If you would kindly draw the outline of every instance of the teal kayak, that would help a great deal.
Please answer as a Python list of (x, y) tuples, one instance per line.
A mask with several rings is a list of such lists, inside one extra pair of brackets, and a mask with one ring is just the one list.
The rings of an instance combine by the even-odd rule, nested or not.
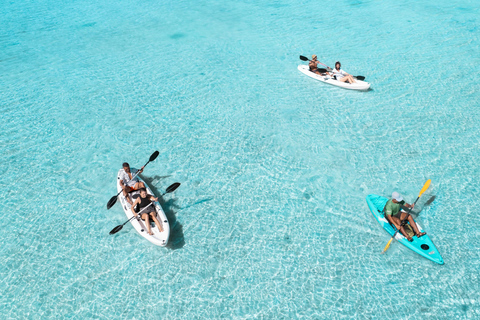
[[(419, 238), (413, 236), (414, 241), (409, 242), (399, 231), (395, 237), (398, 242), (402, 243), (403, 245), (424, 257), (439, 264), (445, 264), (439, 252), (427, 234)], [(366, 197), (367, 203), (372, 213), (381, 226), (392, 236), (394, 235), (396, 228), (390, 224), (384, 215), (383, 210), (388, 199), (389, 198), (371, 194)], [(422, 233), (424, 231), (421, 226), (417, 223), (418, 228)]]

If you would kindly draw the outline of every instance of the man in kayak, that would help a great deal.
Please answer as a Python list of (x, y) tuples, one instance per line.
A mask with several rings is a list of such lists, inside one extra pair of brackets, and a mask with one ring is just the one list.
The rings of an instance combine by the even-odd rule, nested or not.
[(397, 192), (392, 192), (392, 199), (388, 200), (386, 204), (384, 209), (387, 220), (392, 224), (406, 237), (409, 242), (413, 241), (413, 238), (409, 236), (406, 232), (402, 223), (405, 219), (409, 222), (415, 233), (418, 238), (426, 234), (425, 232), (420, 232), (412, 216), (406, 212), (400, 209), (404, 207), (413, 209), (414, 205), (410, 205), (404, 201), (402, 196)]
[(309, 71), (313, 72), (319, 75), (322, 75), (320, 71), (318, 70), (318, 66), (316, 66), (320, 63), (317, 59), (317, 55), (313, 54), (315, 55), (312, 55), (312, 60), (310, 60), (309, 65)]
[(338, 60), (335, 64), (335, 67), (332, 71), (332, 77), (333, 77), (337, 80), (343, 82), (348, 82), (351, 84), (356, 82), (354, 78), (349, 74), (345, 72), (345, 71), (341, 69), (341, 64)]
[[(147, 194), (146, 188), (140, 188), (140, 196), (133, 203), (131, 209), (134, 215), (137, 219), (140, 212), (142, 220), (144, 220), (146, 225), (148, 234), (153, 235), (150, 224), (150, 218), (152, 218), (159, 231), (162, 232), (163, 228), (161, 224), (158, 220), (156, 211), (153, 202), (158, 201), (158, 198)], [(138, 204), (137, 211), (135, 209)]]
[(145, 187), (144, 183), (135, 176), (143, 172), (143, 167), (139, 170), (132, 168), (132, 170), (126, 161), (123, 165), (123, 170), (120, 174), (120, 184), (123, 190), (123, 194), (129, 203), (132, 204), (132, 200), (127, 196), (129, 192), (135, 191)]

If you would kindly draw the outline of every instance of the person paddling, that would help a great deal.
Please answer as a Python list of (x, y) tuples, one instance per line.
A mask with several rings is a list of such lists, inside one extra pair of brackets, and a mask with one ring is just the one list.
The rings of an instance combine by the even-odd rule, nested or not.
[(415, 233), (418, 238), (426, 234), (425, 232), (420, 232), (412, 216), (406, 212), (400, 209), (403, 206), (407, 208), (413, 209), (414, 205), (410, 205), (404, 201), (402, 196), (397, 192), (392, 192), (392, 199), (388, 200), (384, 208), (385, 216), (389, 222), (395, 226), (405, 237), (409, 242), (413, 241), (413, 238), (407, 234), (404, 227), (402, 223), (405, 219), (409, 222)]
[(317, 59), (317, 55), (313, 54), (315, 55), (312, 55), (312, 60), (309, 61), (309, 71), (313, 72), (317, 74), (322, 75), (320, 71), (318, 69), (318, 64), (320, 64), (320, 63)]
[[(141, 218), (144, 220), (147, 227), (147, 231), (149, 235), (153, 235), (150, 224), (150, 218), (152, 218), (159, 231), (162, 232), (163, 228), (161, 224), (158, 220), (156, 211), (153, 203), (159, 200), (152, 195), (148, 195), (146, 189), (142, 188), (140, 191), (140, 196), (133, 203), (131, 209), (135, 217), (139, 217), (137, 213), (141, 213)], [(138, 204), (138, 208), (136, 211), (135, 209)]]
[(332, 76), (338, 81), (344, 82), (348, 82), (351, 84), (356, 82), (352, 75), (351, 75), (347, 73), (343, 70), (341, 68), (341, 64), (338, 60), (335, 64), (335, 68), (330, 72), (332, 72)]
[(144, 183), (135, 176), (143, 172), (144, 166), (139, 170), (130, 167), (128, 163), (124, 161), (123, 165), (123, 172), (120, 172), (119, 176), (120, 180), (120, 184), (123, 190), (123, 194), (128, 202), (132, 205), (132, 201), (128, 195), (131, 192), (145, 187)]

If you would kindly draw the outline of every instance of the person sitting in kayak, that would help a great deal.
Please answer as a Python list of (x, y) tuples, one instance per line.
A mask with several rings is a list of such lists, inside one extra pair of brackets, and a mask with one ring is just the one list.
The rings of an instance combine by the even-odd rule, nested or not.
[[(131, 209), (134, 215), (137, 219), (140, 212), (142, 220), (144, 220), (147, 227), (147, 231), (149, 235), (153, 235), (150, 224), (150, 218), (152, 218), (159, 231), (162, 232), (163, 228), (160, 222), (158, 221), (156, 211), (153, 203), (159, 199), (151, 195), (148, 195), (146, 189), (142, 188), (140, 191), (140, 195), (133, 203)], [(136, 210), (137, 204), (138, 206), (137, 210)]]
[(348, 82), (351, 84), (356, 82), (354, 78), (352, 76), (341, 69), (341, 64), (338, 60), (335, 64), (335, 68), (331, 71), (333, 77), (337, 80), (343, 82)]
[(418, 238), (426, 234), (425, 232), (420, 232), (412, 216), (409, 213), (407, 219), (407, 212), (400, 210), (404, 207), (413, 209), (414, 205), (410, 205), (404, 201), (402, 196), (397, 192), (392, 192), (392, 199), (388, 200), (386, 204), (384, 209), (387, 220), (392, 224), (406, 237), (409, 242), (413, 241), (413, 238), (408, 235), (403, 227), (402, 222), (405, 218), (409, 222), (415, 233)]
[(310, 60), (309, 65), (309, 71), (313, 72), (319, 75), (322, 75), (320, 71), (318, 70), (318, 66), (316, 66), (320, 63), (317, 59), (317, 55), (313, 54), (315, 55), (312, 55), (312, 60)]
[[(123, 165), (123, 170), (120, 174), (120, 184), (123, 190), (123, 194), (129, 203), (132, 204), (132, 200), (127, 196), (129, 192), (135, 191), (145, 187), (144, 183), (137, 178), (132, 176), (138, 174), (143, 173), (143, 167), (139, 170), (132, 168), (132, 170), (126, 161)], [(132, 174), (133, 170), (133, 175)]]

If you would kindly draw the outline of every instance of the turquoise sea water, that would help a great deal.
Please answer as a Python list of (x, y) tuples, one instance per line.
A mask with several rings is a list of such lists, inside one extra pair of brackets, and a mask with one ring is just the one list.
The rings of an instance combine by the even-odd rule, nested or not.
[[(474, 319), (480, 317), (480, 232), (478, 228), (480, 88), (480, 24), (478, 1), (270, 1), (28, 1), (0, 3), (0, 176), (3, 186), (0, 226), (0, 312), (7, 319), (154, 319), (249, 318), (270, 319)], [(176, 192), (165, 196), (162, 203), (173, 228), (168, 249), (151, 245), (128, 225), (112, 237), (109, 231), (126, 220), (119, 203), (108, 211), (105, 204), (116, 193), (115, 179), (122, 162), (141, 167), (156, 149), (161, 155), (142, 174), (159, 196), (174, 181), (183, 183)], [(432, 178), (432, 186), (420, 200), (418, 219), (441, 252), (446, 265), (436, 265), (395, 242), (384, 256), (380, 253), (390, 238), (370, 214), (364, 197), (371, 193), (389, 196), (395, 189), (412, 203), (426, 180)], [(366, 76), (374, 89), (368, 92), (352, 92), (314, 81), (297, 71), (298, 56), (314, 54), (330, 67), (339, 59), (347, 73)]]

